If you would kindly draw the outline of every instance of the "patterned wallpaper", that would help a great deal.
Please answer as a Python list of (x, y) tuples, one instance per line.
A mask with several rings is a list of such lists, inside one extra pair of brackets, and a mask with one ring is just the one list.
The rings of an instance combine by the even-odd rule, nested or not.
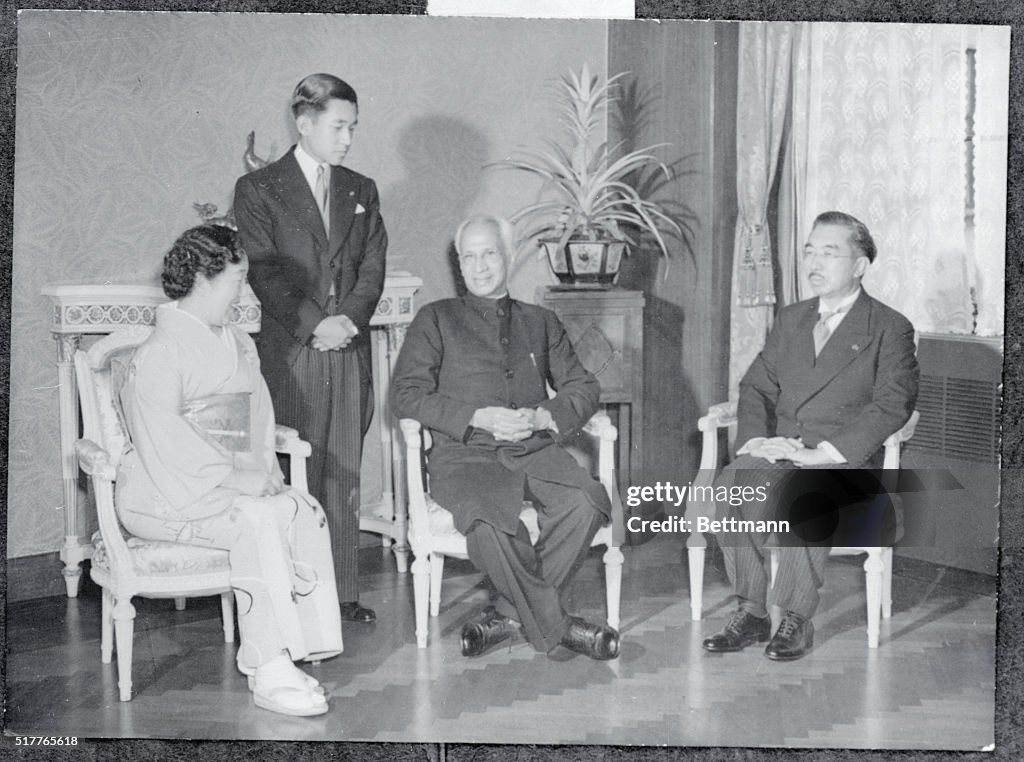
[[(54, 341), (49, 336), (50, 310), (39, 289), (50, 282), (89, 280), (155, 282), (162, 254), (179, 232), (198, 221), (191, 203), (211, 202), (226, 210), (250, 129), (256, 131), (256, 154), (276, 159), (295, 140), (286, 103), (294, 84), (308, 72), (329, 71), (347, 80), (360, 94), (360, 125), (347, 165), (376, 179), (390, 236), (389, 265), (423, 277), (420, 304), (455, 293), (447, 256), (451, 233), (465, 215), (478, 211), (508, 213), (532, 198), (537, 186), (513, 173), (482, 174), (481, 165), (537, 141), (556, 127), (549, 104), (541, 97), (555, 77), (585, 61), (597, 72), (605, 70), (607, 23), (314, 15), (44, 12), (19, 14), (11, 370), (8, 554), (11, 558), (57, 550), (63, 533)], [(526, 298), (548, 277), (543, 265), (531, 260), (513, 283), (514, 295)]]

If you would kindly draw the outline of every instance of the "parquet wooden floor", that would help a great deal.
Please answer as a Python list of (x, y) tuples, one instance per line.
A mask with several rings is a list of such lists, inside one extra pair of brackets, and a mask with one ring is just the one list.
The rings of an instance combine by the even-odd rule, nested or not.
[[(880, 649), (866, 646), (863, 575), (858, 559), (832, 559), (816, 625), (815, 648), (804, 660), (772, 663), (754, 646), (739, 654), (705, 654), (700, 640), (719, 629), (733, 608), (719, 560), (711, 553), (706, 573), (704, 622), (690, 622), (685, 552), (677, 538), (660, 538), (639, 547), (625, 548), (621, 657), (611, 662), (537, 654), (522, 640), (472, 661), (459, 655), (458, 633), (464, 620), (486, 602), (488, 592), (469, 563), (448, 562), (440, 617), (432, 622), (430, 647), (415, 648), (411, 576), (395, 573), (393, 560), (374, 548), (364, 549), (364, 602), (379, 612), (376, 625), (345, 624), (345, 654), (311, 669), (331, 693), (331, 711), (318, 718), (290, 719), (256, 708), (234, 663), (234, 647), (222, 643), (217, 599), (190, 600), (187, 611), (177, 612), (170, 601), (137, 600), (132, 702), (117, 701), (116, 666), (99, 663), (99, 593), (89, 582), (78, 600), (55, 598), (17, 603), (8, 608), (7, 732), (31, 735), (74, 735), (87, 738), (128, 737), (407, 741), (948, 749), (981, 749), (993, 742), (996, 595), (993, 579), (896, 557), (893, 619), (883, 623)], [(592, 555), (572, 589), (575, 608), (592, 619), (603, 617), (603, 584), (599, 554)]]

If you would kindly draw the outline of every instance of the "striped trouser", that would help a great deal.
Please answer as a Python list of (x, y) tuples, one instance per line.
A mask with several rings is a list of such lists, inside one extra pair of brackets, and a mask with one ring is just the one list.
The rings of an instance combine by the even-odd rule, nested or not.
[(323, 505), (330, 529), (339, 600), (345, 602), (358, 600), (358, 566), (361, 456), (363, 437), (368, 428), (372, 412), (371, 378), (367, 347), (361, 347), (363, 354), (354, 346), (344, 350), (321, 352), (310, 347), (303, 347), (292, 365), (287, 379), (278, 379), (272, 394), (277, 422), (297, 429), (301, 437), (311, 444), (312, 452), (307, 466), (309, 490)]
[[(824, 579), (824, 569), (830, 549), (827, 543), (808, 545), (791, 535), (779, 538), (779, 565), (774, 586), (769, 589), (768, 551), (765, 545), (772, 535), (766, 532), (721, 532), (716, 537), (722, 550), (727, 574), (742, 604), (756, 614), (765, 614), (769, 606), (775, 605), (808, 618), (812, 617), (819, 603), (819, 591)], [(730, 517), (754, 522), (787, 518), (787, 506), (778, 504), (785, 485), (798, 470), (788, 461), (770, 462), (748, 455), (741, 455), (723, 470), (716, 481), (715, 487), (737, 488), (747, 486), (755, 488), (767, 484), (768, 500), (746, 500), (737, 506), (724, 501), (718, 503), (718, 519)]]

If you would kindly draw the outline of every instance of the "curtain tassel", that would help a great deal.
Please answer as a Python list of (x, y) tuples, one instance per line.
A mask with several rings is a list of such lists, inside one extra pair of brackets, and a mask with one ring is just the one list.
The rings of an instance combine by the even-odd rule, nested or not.
[(770, 305), (776, 302), (774, 287), (774, 276), (768, 244), (766, 242), (762, 247), (760, 256), (756, 266), (756, 290), (755, 303), (759, 305)]
[(750, 237), (748, 233), (747, 242), (740, 265), (738, 280), (737, 305), (746, 307), (755, 305), (757, 297), (757, 265), (751, 253)]

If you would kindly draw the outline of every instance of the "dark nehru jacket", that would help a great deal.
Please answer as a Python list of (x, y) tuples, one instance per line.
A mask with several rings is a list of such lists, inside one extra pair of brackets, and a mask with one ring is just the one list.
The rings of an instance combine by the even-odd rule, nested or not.
[[(456, 527), (464, 534), (477, 519), (515, 535), (527, 477), (582, 489), (596, 509), (607, 516), (611, 510), (605, 491), (559, 443), (575, 435), (597, 409), (600, 391), (597, 379), (582, 366), (558, 318), (549, 310), (503, 297), (497, 300), (468, 295), (461, 298), (443, 300), (424, 306), (411, 324), (394, 371), (392, 386), (393, 411), (400, 417), (414, 418), (432, 430), (435, 443), (428, 462), (432, 496), (453, 514)], [(476, 409), (491, 406), (514, 408), (547, 408), (559, 432), (536, 432), (522, 443), (498, 442), (488, 433), (468, 425)], [(547, 384), (557, 393), (548, 399)]]

